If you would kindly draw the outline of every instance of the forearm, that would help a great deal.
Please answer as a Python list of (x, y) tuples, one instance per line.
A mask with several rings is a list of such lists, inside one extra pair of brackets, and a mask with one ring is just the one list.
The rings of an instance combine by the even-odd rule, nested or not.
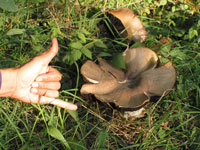
[(1, 82), (0, 93), (0, 97), (7, 97), (12, 95), (15, 90), (16, 82), (17, 72), (15, 68), (10, 68), (6, 69), (0, 69), (1, 75)]

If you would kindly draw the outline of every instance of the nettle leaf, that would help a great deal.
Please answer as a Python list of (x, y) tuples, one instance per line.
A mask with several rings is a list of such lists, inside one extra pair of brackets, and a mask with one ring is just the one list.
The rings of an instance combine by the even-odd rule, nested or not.
[(89, 49), (85, 48), (83, 48), (82, 51), (83, 54), (87, 57), (91, 59), (92, 59), (92, 53)]
[(16, 12), (18, 9), (18, 7), (13, 0), (0, 0), (0, 8), (2, 8), (4, 10), (12, 12)]
[(77, 35), (80, 40), (84, 43), (86, 43), (86, 38), (84, 34), (82, 33), (78, 33)]
[(23, 34), (25, 31), (25, 29), (13, 29), (9, 30), (6, 34), (7, 35), (9, 35), (9, 36)]
[(65, 145), (67, 149), (71, 149), (68, 143), (65, 139), (61, 132), (56, 128), (54, 127), (49, 127), (48, 130), (48, 134), (54, 138), (60, 141)]
[(79, 50), (75, 50), (75, 49), (71, 51), (72, 57), (73, 57), (73, 61), (76, 61), (80, 59), (82, 55), (82, 52)]
[(95, 42), (95, 45), (98, 47), (106, 49), (108, 47), (101, 41), (99, 40)]
[(77, 41), (78, 42), (72, 42), (68, 45), (72, 48), (75, 49), (82, 49), (83, 45), (82, 46), (81, 42)]

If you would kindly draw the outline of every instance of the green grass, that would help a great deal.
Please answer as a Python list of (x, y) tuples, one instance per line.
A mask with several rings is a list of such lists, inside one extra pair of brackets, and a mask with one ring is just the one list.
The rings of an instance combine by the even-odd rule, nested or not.
[[(200, 4), (199, 0), (188, 1), (178, 0), (175, 2), (171, 0), (161, 0), (157, 2), (150, 0), (138, 0), (134, 1), (126, 0), (111, 0), (107, 1), (93, 0), (81, 0), (77, 1), (67, 0), (50, 1), (40, 0), (31, 1), (27, 0), (15, 0), (14, 4), (12, 0), (9, 0), (7, 5), (0, 0), (0, 64), (1, 68), (18, 66), (28, 61), (35, 56), (38, 55), (50, 46), (51, 38), (57, 37), (59, 44), (59, 53), (53, 60), (51, 64), (63, 73), (62, 88), (59, 96), (64, 100), (73, 101), (79, 104), (79, 108), (77, 112), (70, 112), (51, 105), (35, 105), (25, 104), (9, 98), (0, 98), (0, 149), (43, 150), (50, 149), (65, 149), (80, 150), (95, 149), (102, 150), (106, 149), (121, 150), (133, 149), (156, 150), (164, 149), (168, 150), (173, 149), (192, 149), (196, 150), (200, 149), (200, 48), (200, 14), (199, 10)], [(131, 119), (127, 120), (122, 117), (123, 112), (115, 107), (110, 107), (102, 103), (91, 96), (85, 97), (81, 96), (79, 91), (81, 86), (84, 82), (79, 71), (82, 64), (89, 59), (96, 61), (97, 57), (103, 57), (109, 60), (115, 60), (115, 56), (124, 51), (127, 45), (122, 39), (107, 37), (102, 34), (99, 28), (98, 24), (102, 18), (102, 8), (112, 9), (126, 7), (133, 9), (143, 22), (149, 34), (144, 46), (154, 49), (161, 57), (162, 62), (172, 61), (177, 71), (177, 80), (174, 89), (158, 103), (152, 102), (145, 106), (146, 110), (146, 116), (136, 120)], [(158, 40), (167, 36), (170, 42), (165, 44), (161, 44)], [(162, 45), (158, 48), (154, 47), (157, 43)], [(131, 46), (134, 47), (141, 44), (136, 43)]]

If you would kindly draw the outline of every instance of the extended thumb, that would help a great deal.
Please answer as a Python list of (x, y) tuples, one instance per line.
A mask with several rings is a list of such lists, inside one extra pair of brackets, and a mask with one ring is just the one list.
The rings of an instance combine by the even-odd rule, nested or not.
[(52, 41), (52, 43), (51, 47), (39, 56), (43, 61), (44, 63), (48, 65), (53, 58), (55, 57), (58, 52), (58, 42), (56, 38), (53, 38)]

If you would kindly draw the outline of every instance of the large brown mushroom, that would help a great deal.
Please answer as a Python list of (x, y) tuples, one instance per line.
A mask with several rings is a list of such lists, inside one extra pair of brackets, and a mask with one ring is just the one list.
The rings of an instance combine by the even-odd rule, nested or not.
[[(147, 36), (147, 33), (143, 24), (138, 17), (134, 14), (132, 10), (127, 8), (118, 8), (120, 9), (112, 10), (107, 11), (107, 15), (108, 17), (111, 21), (122, 37), (126, 38), (127, 36), (130, 43), (132, 41), (139, 42), (144, 42)], [(118, 19), (121, 23), (115, 20)]]
[(87, 61), (81, 68), (81, 74), (86, 78), (89, 83), (84, 84), (81, 89), (81, 94), (94, 94), (96, 98), (104, 102), (113, 102), (118, 106), (122, 108), (138, 108), (142, 106), (149, 101), (151, 96), (160, 96), (168, 93), (173, 87), (175, 83), (176, 79), (176, 72), (171, 61), (163, 65), (158, 65), (159, 59), (155, 53), (155, 52), (147, 48), (137, 47), (138, 48), (127, 49), (124, 53), (124, 58), (127, 69), (125, 74), (122, 70), (113, 67), (101, 58), (98, 59), (99, 63), (98, 65), (91, 61)]

